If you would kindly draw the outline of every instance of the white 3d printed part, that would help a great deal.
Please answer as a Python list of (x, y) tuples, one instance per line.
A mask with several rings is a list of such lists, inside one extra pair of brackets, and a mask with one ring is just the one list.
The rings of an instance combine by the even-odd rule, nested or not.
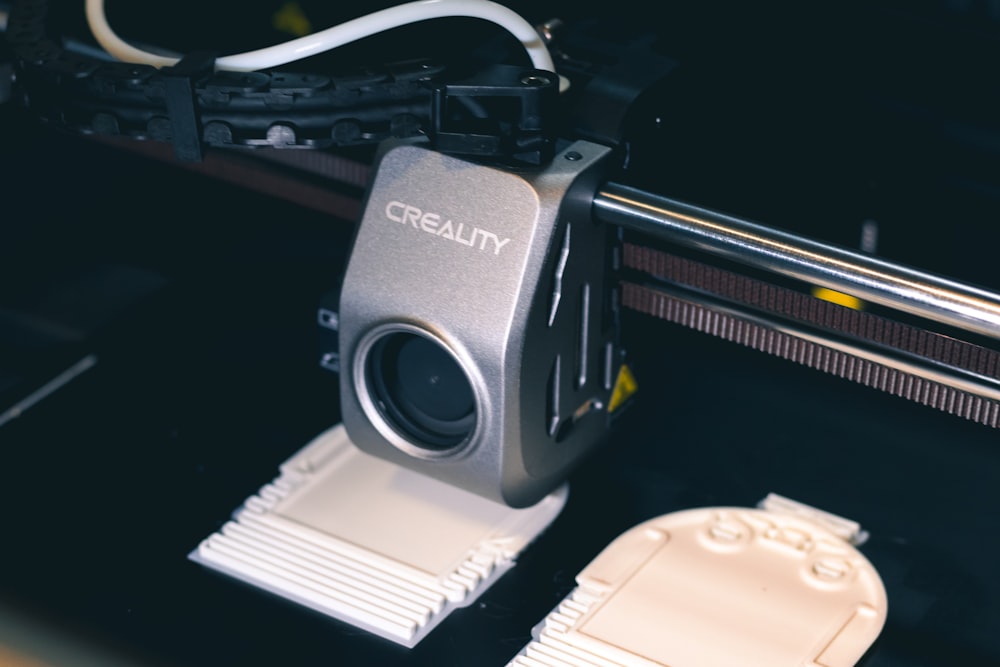
[(218, 532), (205, 539), (188, 557), (199, 563), (407, 647), (414, 646), (456, 608), (470, 604), (512, 566), (517, 555), (554, 520), (566, 502), (567, 490), (564, 486), (530, 508), (515, 510), (364, 454), (353, 445), (340, 424), (315, 439), (281, 466), (281, 475), (250, 498)]
[(850, 544), (861, 536), (858, 525), (773, 494), (760, 504), (763, 509), (709, 508), (672, 513), (636, 526), (612, 542), (577, 576), (577, 587), (533, 632), (534, 639), (509, 663), (509, 667), (654, 667), (846, 667), (856, 664), (881, 631), (887, 612), (886, 593), (876, 569)]

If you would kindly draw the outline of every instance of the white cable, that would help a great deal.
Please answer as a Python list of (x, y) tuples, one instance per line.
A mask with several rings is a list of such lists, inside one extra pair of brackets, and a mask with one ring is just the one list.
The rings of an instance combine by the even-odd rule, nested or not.
[[(522, 43), (536, 69), (555, 72), (554, 63), (542, 39), (531, 24), (522, 17), (508, 8), (489, 0), (418, 0), (370, 14), (304, 37), (266, 48), (223, 57), (216, 60), (216, 69), (235, 71), (253, 71), (282, 65), (312, 56), (390, 29), (425, 20), (449, 17), (465, 17), (483, 19), (503, 27)], [(104, 10), (104, 0), (86, 0), (86, 17), (95, 39), (109, 53), (122, 61), (159, 67), (176, 65), (178, 59), (165, 57), (135, 48), (119, 38), (109, 25)]]
[(134, 47), (119, 38), (109, 25), (105, 13), (103, 0), (86, 0), (85, 7), (87, 21), (91, 32), (99, 44), (111, 55), (121, 61), (130, 63), (151, 65), (158, 68), (172, 66), (178, 63), (178, 59), (165, 57), (150, 53)]

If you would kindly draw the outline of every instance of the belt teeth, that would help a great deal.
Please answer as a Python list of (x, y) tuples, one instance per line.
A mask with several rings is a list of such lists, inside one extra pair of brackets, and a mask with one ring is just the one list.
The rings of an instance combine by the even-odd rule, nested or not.
[(773, 355), (979, 423), (1000, 429), (1000, 404), (996, 401), (835, 349), (754, 322), (659, 290), (624, 282), (622, 292), (624, 305), (628, 308)]
[(626, 243), (623, 247), (624, 265), (676, 285), (692, 287), (731, 302), (746, 305), (765, 312), (829, 330), (846, 333), (858, 338), (993, 379), (1000, 379), (1000, 351), (868, 312), (845, 307), (787, 287), (773, 284), (705, 263), (636, 244)]

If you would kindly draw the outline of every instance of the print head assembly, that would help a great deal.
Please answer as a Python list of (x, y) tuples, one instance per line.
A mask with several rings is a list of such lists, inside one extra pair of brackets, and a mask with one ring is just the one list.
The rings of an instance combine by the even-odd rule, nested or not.
[(604, 438), (611, 422), (609, 403), (621, 363), (613, 272), (615, 230), (592, 219), (591, 205), (609, 149), (586, 142), (575, 142), (543, 166), (517, 170), (463, 160), (408, 142), (384, 148), (379, 155), (339, 295), (340, 392), (343, 421), (351, 440), (363, 451), (509, 506), (532, 505), (565, 481), (573, 467)]

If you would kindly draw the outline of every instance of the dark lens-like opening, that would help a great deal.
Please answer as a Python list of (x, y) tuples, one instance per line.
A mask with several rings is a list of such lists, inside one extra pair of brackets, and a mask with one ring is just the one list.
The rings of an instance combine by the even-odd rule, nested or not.
[(367, 362), (368, 383), (375, 402), (385, 419), (414, 445), (433, 450), (448, 449), (461, 443), (471, 434), (476, 422), (475, 397), (468, 379), (457, 361), (439, 344), (423, 336), (406, 332), (396, 332), (383, 337), (372, 346)]

